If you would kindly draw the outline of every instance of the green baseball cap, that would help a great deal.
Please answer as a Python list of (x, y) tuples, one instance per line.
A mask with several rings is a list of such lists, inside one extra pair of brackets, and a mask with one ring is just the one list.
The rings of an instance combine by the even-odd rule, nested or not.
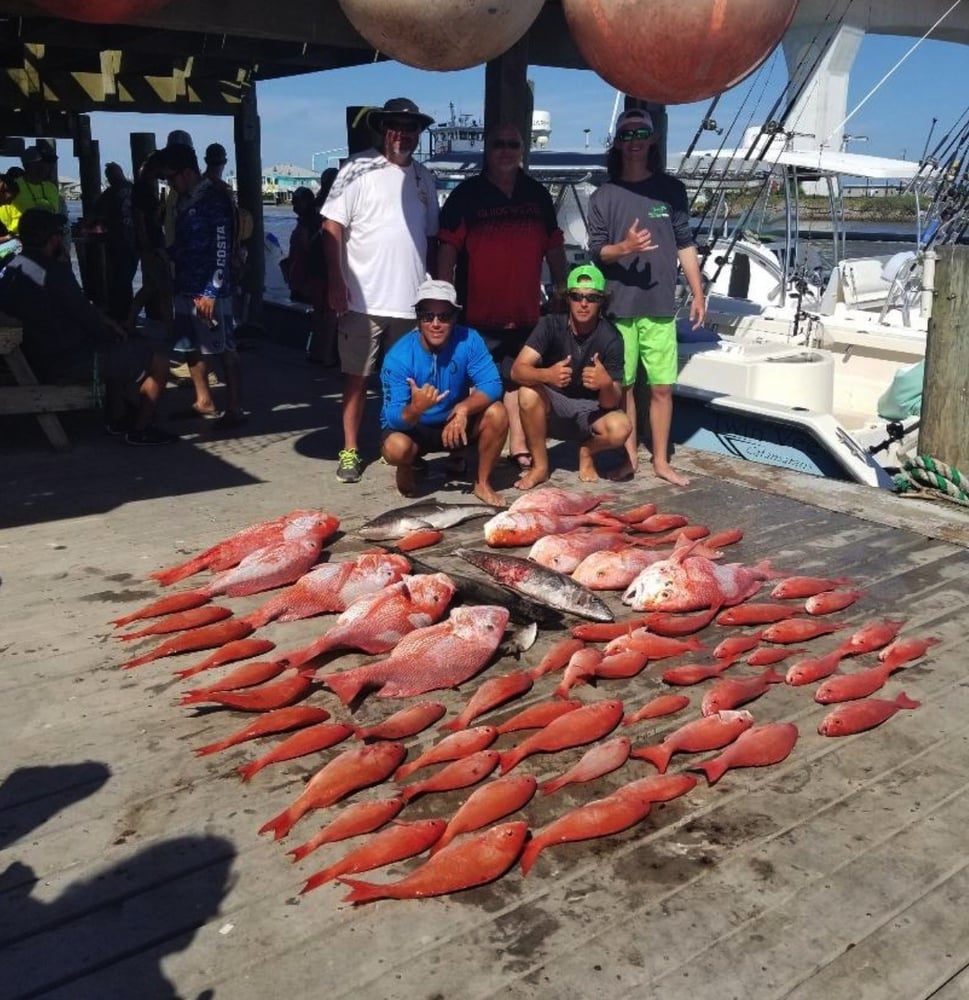
[(590, 288), (599, 292), (606, 292), (606, 279), (602, 272), (594, 264), (583, 264), (573, 269), (569, 274), (567, 280), (567, 288), (571, 290), (579, 287)]

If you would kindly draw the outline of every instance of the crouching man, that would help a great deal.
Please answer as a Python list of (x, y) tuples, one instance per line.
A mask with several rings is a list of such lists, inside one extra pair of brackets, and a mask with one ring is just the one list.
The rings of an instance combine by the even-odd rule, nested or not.
[(580, 481), (591, 482), (599, 478), (593, 457), (604, 450), (622, 448), (632, 428), (621, 406), (622, 397), (623, 345), (617, 329), (601, 315), (606, 301), (604, 276), (596, 266), (586, 264), (573, 269), (567, 279), (568, 315), (549, 314), (540, 320), (514, 362), (510, 377), (520, 386), (519, 405), (528, 448), (534, 459), (533, 468), (521, 476), (514, 486), (527, 491), (550, 478), (547, 437), (579, 442), (578, 464)]
[(481, 336), (474, 330), (456, 323), (459, 305), (453, 284), (427, 279), (416, 291), (417, 328), (402, 336), (386, 354), (381, 373), (383, 404), (381, 414), (382, 436), (382, 456), (389, 465), (396, 467), (396, 486), (403, 496), (415, 495), (415, 460), (430, 452), (449, 451), (449, 468), (457, 473), (464, 460), (464, 450), (471, 440), (477, 444), (478, 460), (473, 493), (485, 503), (504, 506), (504, 500), (491, 486), (491, 477), (507, 435), (508, 418), (501, 400), (503, 391), (500, 375)]

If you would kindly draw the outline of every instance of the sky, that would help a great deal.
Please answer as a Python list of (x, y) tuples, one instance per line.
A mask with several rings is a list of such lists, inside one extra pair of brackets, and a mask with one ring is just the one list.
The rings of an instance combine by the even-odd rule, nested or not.
[[(257, 92), (264, 168), (287, 162), (318, 171), (335, 162), (345, 143), (345, 106), (350, 105), (382, 105), (388, 97), (407, 96), (439, 122), (449, 119), (451, 109), (480, 118), (483, 112), (484, 66), (451, 73), (420, 71), (391, 61), (258, 83)], [(919, 160), (926, 146), (933, 118), (937, 119), (929, 148), (956, 125), (968, 106), (964, 82), (969, 75), (969, 46), (925, 40), (844, 126), (849, 135), (867, 137), (848, 144), (853, 152)], [(551, 149), (603, 148), (616, 105), (616, 90), (590, 71), (552, 69), (535, 66), (527, 74), (534, 84), (535, 108), (550, 111), (552, 124)], [(159, 146), (173, 127), (189, 130), (200, 153), (209, 142), (221, 142), (229, 152), (228, 175), (234, 171), (231, 118), (101, 113), (92, 115), (92, 135), (99, 140), (102, 166), (113, 159), (130, 171), (129, 132), (154, 130)], [(736, 146), (745, 127), (763, 122), (788, 75), (780, 46), (760, 69), (722, 96), (713, 115)], [(848, 102), (850, 112), (915, 43), (917, 38), (866, 35), (851, 73)], [(687, 149), (710, 102), (668, 106), (670, 153)], [(76, 176), (76, 161), (66, 156), (60, 164), (61, 177)], [(697, 148), (716, 148), (723, 139), (707, 131)]]

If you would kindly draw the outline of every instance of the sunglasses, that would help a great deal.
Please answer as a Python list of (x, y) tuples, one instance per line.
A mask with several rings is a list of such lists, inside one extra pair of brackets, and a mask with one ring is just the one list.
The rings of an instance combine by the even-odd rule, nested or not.
[(446, 324), (452, 321), (456, 314), (454, 310), (447, 310), (442, 312), (426, 311), (422, 311), (417, 314), (419, 320), (423, 323), (431, 323), (436, 320), (442, 323)]
[(617, 137), (619, 141), (626, 142), (636, 139), (647, 139), (653, 135), (653, 129), (649, 127), (644, 126), (634, 129), (625, 129), (618, 132)]
[(520, 140), (514, 139), (494, 139), (491, 143), (491, 149), (498, 149), (519, 150), (522, 144)]
[(571, 302), (579, 303), (583, 302), (591, 304), (601, 304), (604, 300), (605, 296), (600, 293), (589, 293), (569, 292), (568, 297)]

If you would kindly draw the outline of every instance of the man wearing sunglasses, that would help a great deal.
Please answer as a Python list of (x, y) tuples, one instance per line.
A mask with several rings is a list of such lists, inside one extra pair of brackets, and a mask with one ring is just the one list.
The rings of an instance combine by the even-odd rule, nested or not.
[(504, 401), (509, 417), (509, 458), (523, 473), (533, 466), (519, 416), (517, 387), (510, 379), (510, 367), (539, 318), (543, 260), (548, 266), (550, 280), (561, 295), (567, 270), (563, 234), (558, 225), (553, 202), (548, 190), (521, 169), (523, 140), (517, 126), (500, 124), (486, 133), (483, 172), (458, 184), (442, 207), (438, 255), (438, 276), (456, 283), (461, 290), (466, 322), (482, 335), (502, 375), (505, 390)]
[(616, 122), (613, 145), (607, 157), (608, 180), (590, 198), (588, 225), (590, 254), (599, 262), (608, 280), (610, 314), (624, 341), (624, 406), (633, 429), (626, 443), (628, 460), (615, 474), (615, 478), (630, 478), (637, 471), (638, 459), (634, 389), (640, 362), (645, 369), (650, 389), (649, 415), (653, 469), (658, 477), (676, 485), (685, 485), (690, 481), (669, 464), (669, 441), (673, 410), (672, 389), (678, 374), (675, 319), (677, 275), (680, 266), (692, 294), (690, 317), (696, 329), (705, 317), (705, 300), (698, 257), (691, 230), (686, 189), (679, 180), (662, 171), (652, 119), (648, 112), (634, 107), (623, 112)]
[(413, 327), (413, 297), (427, 270), (435, 268), (438, 204), (433, 174), (414, 160), (420, 132), (434, 121), (407, 98), (395, 98), (369, 113), (367, 121), (378, 139), (375, 148), (352, 155), (340, 169), (322, 209), (324, 251), (327, 265), (328, 303), (338, 317), (338, 343), (343, 381), (342, 417), (344, 444), (339, 454), (336, 475), (340, 482), (355, 483), (361, 479), (363, 465), (358, 446), (369, 376), (376, 370), (378, 355)]
[(550, 478), (547, 437), (579, 442), (578, 471), (580, 481), (591, 482), (599, 479), (594, 457), (604, 450), (621, 448), (631, 433), (630, 421), (620, 408), (622, 396), (623, 345), (617, 330), (602, 315), (606, 302), (606, 280), (600, 269), (588, 263), (572, 270), (567, 279), (568, 316), (550, 314), (541, 319), (518, 355), (511, 370), (512, 378), (520, 385), (519, 404), (526, 438), (535, 465), (524, 473), (514, 485), (523, 491), (535, 487)]
[(504, 500), (491, 486), (491, 477), (507, 435), (507, 416), (501, 401), (502, 386), (499, 373), (480, 335), (474, 330), (457, 324), (459, 304), (453, 284), (428, 277), (416, 292), (417, 327), (396, 342), (387, 354), (381, 372), (383, 403), (381, 415), (383, 459), (396, 469), (396, 485), (402, 496), (415, 495), (415, 460), (430, 452), (450, 451), (452, 472), (464, 461), (463, 449), (472, 441), (477, 443), (478, 461), (473, 493), (485, 503), (504, 506)]

